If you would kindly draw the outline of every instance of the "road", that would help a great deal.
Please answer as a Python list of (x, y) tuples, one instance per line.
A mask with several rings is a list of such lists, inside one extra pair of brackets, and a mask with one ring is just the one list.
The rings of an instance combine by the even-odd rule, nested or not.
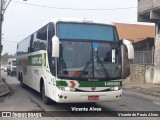
[[(111, 102), (100, 102), (95, 104), (91, 103), (68, 104), (57, 104), (45, 105), (42, 101), (40, 94), (33, 90), (27, 87), (28, 88), (21, 88), (20, 85), (19, 81), (16, 78), (16, 77), (7, 76), (6, 73), (2, 72), (2, 75), (6, 80), (11, 89), (11, 93), (6, 97), (2, 98), (0, 98), (0, 111), (47, 111), (63, 111), (70, 112), (72, 108), (72, 107), (81, 108), (91, 108), (89, 107), (99, 108), (103, 111), (160, 111), (160, 98), (147, 95), (144, 95), (137, 93), (127, 91), (123, 91), (123, 95), (121, 99), (117, 101)], [(154, 117), (150, 117), (146, 118), (142, 117), (140, 118), (136, 118), (140, 120), (143, 119), (149, 119), (147, 120), (153, 119), (157, 119)], [(124, 119), (123, 117), (119, 118), (120, 117), (113, 118), (115, 117), (111, 117), (111, 119)], [(92, 120), (96, 119), (97, 120), (98, 118), (99, 117), (95, 117), (93, 118), (87, 118), (88, 119), (92, 119)], [(76, 117), (76, 119), (86, 119), (82, 117), (81, 117)], [(103, 117), (100, 119), (107, 119), (110, 117)], [(54, 119), (58, 120), (64, 118), (57, 118), (55, 117)], [(65, 119), (74, 119), (69, 117), (68, 117)], [(134, 119), (132, 118), (134, 117), (130, 118), (128, 119)], [(71, 114), (73, 113), (68, 113)]]

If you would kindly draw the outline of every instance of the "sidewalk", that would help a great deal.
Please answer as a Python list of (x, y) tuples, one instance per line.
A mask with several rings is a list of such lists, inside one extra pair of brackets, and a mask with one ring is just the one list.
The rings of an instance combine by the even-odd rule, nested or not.
[(7, 84), (4, 79), (5, 78), (0, 78), (0, 97), (7, 95), (9, 92), (10, 94), (10, 91)]
[(147, 83), (142, 84), (130, 82), (124, 80), (123, 83), (123, 88), (124, 90), (136, 92), (141, 93), (147, 95), (151, 95), (156, 97), (160, 97), (160, 85), (146, 84)]

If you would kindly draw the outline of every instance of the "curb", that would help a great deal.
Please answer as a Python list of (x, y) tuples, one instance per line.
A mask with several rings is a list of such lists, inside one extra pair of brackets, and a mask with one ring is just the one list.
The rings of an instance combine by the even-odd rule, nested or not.
[(6, 96), (6, 95), (10, 93), (10, 91), (9, 87), (4, 78), (0, 78), (4, 84), (7, 90), (8, 91), (1, 94), (0, 93), (0, 97)]

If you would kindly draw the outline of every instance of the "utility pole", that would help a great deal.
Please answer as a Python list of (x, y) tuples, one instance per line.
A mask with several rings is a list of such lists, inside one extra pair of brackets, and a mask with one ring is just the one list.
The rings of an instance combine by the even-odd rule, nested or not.
[[(2, 47), (1, 43), (2, 37), (2, 18), (3, 20), (2, 13), (2, 3), (3, 5), (2, 0), (0, 0), (0, 68), (1, 66), (1, 59)], [(0, 79), (1, 77), (1, 67), (0, 69)]]
[[(2, 41), (2, 25), (4, 12), (5, 12), (7, 8), (11, 1), (12, 0), (9, 0), (8, 4), (6, 6), (7, 0), (0, 0), (0, 80), (1, 78), (1, 55), (3, 47), (2, 43), (1, 45)], [(22, 1), (26, 1), (28, 0), (24, 0)]]
[[(1, 55), (3, 47), (2, 43), (1, 45), (2, 41), (2, 28), (3, 16), (2, 12), (3, 12), (6, 2), (6, 0), (0, 0), (0, 67), (1, 67), (1, 63), (2, 63), (1, 59)], [(1, 69), (0, 70), (0, 79), (1, 77)]]

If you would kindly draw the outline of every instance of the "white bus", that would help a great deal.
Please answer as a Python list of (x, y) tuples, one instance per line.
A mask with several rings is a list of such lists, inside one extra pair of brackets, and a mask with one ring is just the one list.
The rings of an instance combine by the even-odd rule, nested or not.
[[(18, 43), (17, 48), (17, 79), (19, 80), (22, 87), (26, 85), (41, 93), (43, 102), (47, 104), (52, 100), (58, 103), (88, 102), (111, 101), (117, 100), (121, 98), (122, 92), (122, 66), (121, 43), (119, 40), (116, 28), (114, 24), (110, 24), (103, 22), (89, 20), (65, 19), (53, 19), (25, 39)], [(133, 55), (132, 47), (130, 43), (126, 41), (127, 45), (131, 54), (131, 58)]]

